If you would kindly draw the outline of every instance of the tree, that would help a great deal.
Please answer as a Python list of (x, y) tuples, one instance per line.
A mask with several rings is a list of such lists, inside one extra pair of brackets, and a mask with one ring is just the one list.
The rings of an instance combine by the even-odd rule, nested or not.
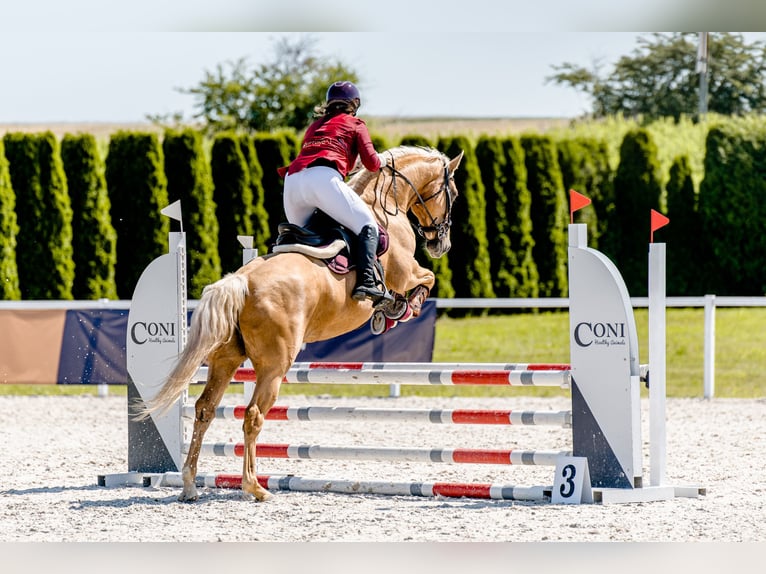
[(130, 299), (145, 268), (156, 258), (168, 252), (169, 219), (159, 212), (169, 204), (162, 147), (156, 134), (143, 132), (119, 131), (110, 137), (105, 166), (105, 175), (111, 207), (111, 219), (117, 233), (117, 265), (115, 270), (118, 293), (121, 299)]
[(186, 226), (189, 296), (194, 299), (200, 299), (204, 287), (219, 279), (221, 275), (221, 265), (218, 249), (218, 223), (213, 195), (213, 183), (210, 166), (204, 154), (202, 136), (198, 131), (190, 129), (180, 131), (170, 130), (166, 132), (163, 143), (164, 168), (167, 179), (168, 202), (172, 203), (180, 199)]
[(671, 295), (700, 295), (700, 272), (706, 265), (700, 245), (702, 236), (702, 231), (689, 159), (685, 154), (675, 158), (670, 170), (668, 183), (666, 187), (667, 207), (667, 214), (672, 224), (660, 230), (654, 240), (665, 241), (673, 247), (667, 252), (667, 292)]
[[(437, 146), (447, 157), (454, 158), (462, 151), (464, 155), (460, 166), (453, 175), (459, 194), (453, 208), (451, 235), (452, 247), (449, 253), (449, 265), (452, 272), (452, 285), (455, 290), (455, 296), (463, 298), (494, 298), (490, 267), (490, 262), (486, 230), (486, 207), (484, 189), (477, 159), (471, 142), (464, 136), (440, 137)], [(454, 310), (453, 315), (479, 315), (487, 312), (481, 310)]]
[(763, 199), (766, 195), (766, 129), (763, 121), (748, 117), (748, 121), (732, 122), (714, 127), (709, 132), (706, 143), (705, 176), (700, 185), (698, 207), (703, 230), (697, 244), (706, 263), (704, 292), (722, 295), (760, 296), (766, 293), (766, 277), (763, 270), (766, 259), (766, 244), (763, 240), (763, 223), (766, 219), (766, 205)]
[(620, 151), (620, 162), (614, 179), (615, 225), (608, 230), (612, 243), (616, 248), (615, 261), (625, 281), (629, 293), (634, 296), (646, 296), (648, 282), (646, 256), (650, 225), (650, 209), (666, 212), (662, 205), (662, 187), (660, 183), (656, 144), (646, 128), (631, 130), (624, 138)]
[(532, 250), (539, 277), (539, 297), (565, 297), (568, 290), (567, 262), (568, 258), (566, 229), (568, 220), (567, 200), (565, 192), (555, 144), (549, 136), (529, 134), (521, 136), (521, 141), (527, 175), (527, 187), (531, 195), (531, 203), (532, 235), (534, 243)]
[(254, 204), (253, 191), (250, 180), (250, 168), (242, 151), (240, 138), (233, 132), (219, 133), (213, 140), (211, 152), (211, 169), (214, 185), (214, 198), (219, 226), (218, 247), (223, 274), (237, 270), (242, 264), (242, 249), (237, 240), (237, 235), (253, 236)]
[(93, 300), (102, 298), (117, 299), (117, 289), (115, 277), (117, 235), (111, 221), (109, 197), (104, 176), (104, 164), (99, 154), (96, 138), (90, 134), (66, 134), (61, 142), (61, 154), (68, 185), (73, 214), (72, 224), (73, 234), (73, 257), (75, 265), (75, 276), (72, 293), (76, 299)]
[[(699, 106), (699, 75), (696, 71), (697, 55), (697, 37), (695, 33), (656, 33), (638, 38), (639, 47), (631, 55), (620, 58), (610, 73), (602, 78), (598, 65), (592, 71), (569, 62), (553, 67), (556, 73), (548, 77), (547, 81), (571, 87), (590, 95), (593, 103), (592, 114), (597, 117), (620, 114), (631, 117), (642, 116), (647, 120), (668, 116), (677, 119), (684, 115), (695, 115)], [(741, 115), (751, 112), (766, 112), (766, 44), (758, 41), (748, 45), (741, 34), (727, 33), (714, 33), (709, 38), (708, 111), (728, 115)]]
[[(508, 233), (512, 251), (512, 272), (515, 278), (516, 290), (509, 296), (516, 297), (537, 297), (539, 293), (539, 275), (533, 253), (534, 244), (531, 211), (532, 197), (527, 185), (527, 174), (523, 149), (519, 137), (509, 136), (501, 141), (505, 163), (503, 173), (506, 203), (504, 216), (509, 222)], [(499, 212), (498, 217), (504, 217)]]
[(240, 138), (240, 147), (247, 165), (250, 171), (250, 184), (252, 191), (253, 201), (252, 217), (253, 245), (259, 255), (264, 255), (268, 253), (270, 236), (269, 216), (265, 206), (265, 193), (263, 184), (264, 178), (264, 171), (262, 167), (251, 136), (245, 135)]
[[(195, 97), (195, 117), (203, 120), (208, 131), (214, 133), (230, 130), (252, 132), (273, 130), (287, 127), (300, 131), (310, 123), (315, 106), (323, 102), (329, 85), (338, 80), (359, 81), (358, 74), (350, 67), (338, 60), (334, 60), (318, 54), (315, 48), (316, 41), (311, 37), (302, 37), (292, 42), (284, 37), (276, 42), (274, 59), (252, 67), (245, 58), (218, 64), (214, 71), (206, 71), (203, 80), (195, 87), (178, 90)], [(163, 120), (155, 116), (154, 121)]]
[(19, 232), (19, 228), (15, 210), (16, 198), (12, 186), (2, 139), (0, 139), (0, 300), (17, 300), (21, 298), (16, 257), (17, 237)]
[(612, 189), (613, 174), (609, 164), (607, 142), (594, 138), (576, 137), (563, 139), (557, 142), (559, 163), (561, 170), (565, 190), (573, 189), (592, 199), (592, 204), (575, 213), (575, 222), (589, 224), (589, 245), (605, 253), (605, 246), (601, 244), (600, 239), (607, 229), (614, 203)]
[(72, 288), (75, 272), (73, 259), (72, 234), (72, 210), (58, 141), (51, 131), (38, 134), (8, 133), (4, 139), (12, 186), (16, 194), (16, 212), (19, 224), (19, 232), (17, 242), (17, 262), (21, 292), (24, 299), (72, 299)]

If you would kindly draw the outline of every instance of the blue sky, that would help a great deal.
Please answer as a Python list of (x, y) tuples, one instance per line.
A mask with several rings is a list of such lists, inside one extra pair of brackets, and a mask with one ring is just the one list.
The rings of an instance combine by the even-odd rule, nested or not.
[[(587, 98), (574, 90), (544, 82), (553, 72), (552, 66), (567, 61), (590, 68), (598, 61), (607, 71), (612, 62), (636, 49), (638, 32), (618, 31), (630, 23), (646, 25), (645, 30), (658, 30), (651, 14), (672, 13), (666, 1), (644, 0), (639, 11), (635, 4), (588, 0), (577, 3), (543, 0), (536, 3), (508, 1), (499, 8), (484, 0), (413, 3), (395, 0), (348, 9), (348, 3), (335, 1), (283, 0), (278, 3), (259, 0), (221, 0), (215, 4), (196, 0), (135, 0), (128, 2), (28, 0), (3, 8), (0, 26), (0, 123), (144, 121), (146, 114), (193, 113), (194, 98), (177, 90), (197, 85), (205, 73), (220, 63), (245, 57), (252, 63), (272, 61), (275, 40), (284, 34), (315, 37), (317, 53), (342, 60), (360, 73), (363, 98), (362, 116), (575, 117), (590, 108)], [(751, 33), (747, 39), (766, 39), (766, 33)], [(588, 7), (599, 8), (598, 17), (586, 15)], [(679, 11), (687, 4), (682, 0), (672, 0)], [(698, 0), (697, 8), (711, 3)]]

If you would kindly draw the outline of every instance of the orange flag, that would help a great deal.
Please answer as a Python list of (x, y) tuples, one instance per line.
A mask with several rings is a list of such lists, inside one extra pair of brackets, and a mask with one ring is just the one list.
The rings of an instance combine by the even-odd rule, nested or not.
[(572, 189), (569, 190), (570, 198), (570, 223), (573, 223), (573, 218), (574, 212), (587, 206), (591, 204), (591, 199), (583, 195)]
[(658, 230), (666, 225), (670, 222), (669, 218), (653, 209), (651, 209), (651, 221), (650, 225), (651, 229), (650, 236), (650, 243), (653, 243), (653, 239), (654, 231)]

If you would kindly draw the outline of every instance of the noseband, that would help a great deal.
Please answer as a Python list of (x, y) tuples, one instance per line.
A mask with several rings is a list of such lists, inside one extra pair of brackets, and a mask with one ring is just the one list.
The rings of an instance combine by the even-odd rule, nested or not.
[[(396, 180), (397, 176), (403, 179), (410, 187), (414, 192), (420, 205), (421, 205), (430, 221), (430, 225), (424, 226), (419, 223), (415, 226), (418, 233), (421, 237), (427, 239), (426, 234), (436, 233), (437, 239), (441, 240), (449, 233), (451, 225), (452, 198), (449, 192), (449, 181), (451, 177), (449, 170), (448, 164), (444, 161), (443, 172), (443, 181), (441, 187), (431, 195), (425, 198), (421, 194), (409, 178), (395, 167), (393, 158), (391, 158), (391, 164), (387, 166), (391, 171), (393, 176), (392, 186), (394, 194), (396, 194)], [(437, 223), (435, 218), (428, 209), (427, 202), (436, 197), (443, 192), (446, 196), (447, 210), (442, 222)]]

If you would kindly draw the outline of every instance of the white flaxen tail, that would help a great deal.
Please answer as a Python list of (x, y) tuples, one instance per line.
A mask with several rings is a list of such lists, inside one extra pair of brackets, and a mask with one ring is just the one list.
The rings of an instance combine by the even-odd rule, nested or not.
[(235, 334), (238, 324), (240, 312), (244, 306), (248, 290), (248, 282), (246, 276), (241, 274), (230, 274), (205, 288), (192, 317), (187, 343), (176, 364), (165, 380), (162, 388), (140, 413), (136, 418), (143, 419), (154, 413), (163, 414), (174, 404), (189, 385), (196, 372), (209, 355), (220, 346), (228, 342)]

